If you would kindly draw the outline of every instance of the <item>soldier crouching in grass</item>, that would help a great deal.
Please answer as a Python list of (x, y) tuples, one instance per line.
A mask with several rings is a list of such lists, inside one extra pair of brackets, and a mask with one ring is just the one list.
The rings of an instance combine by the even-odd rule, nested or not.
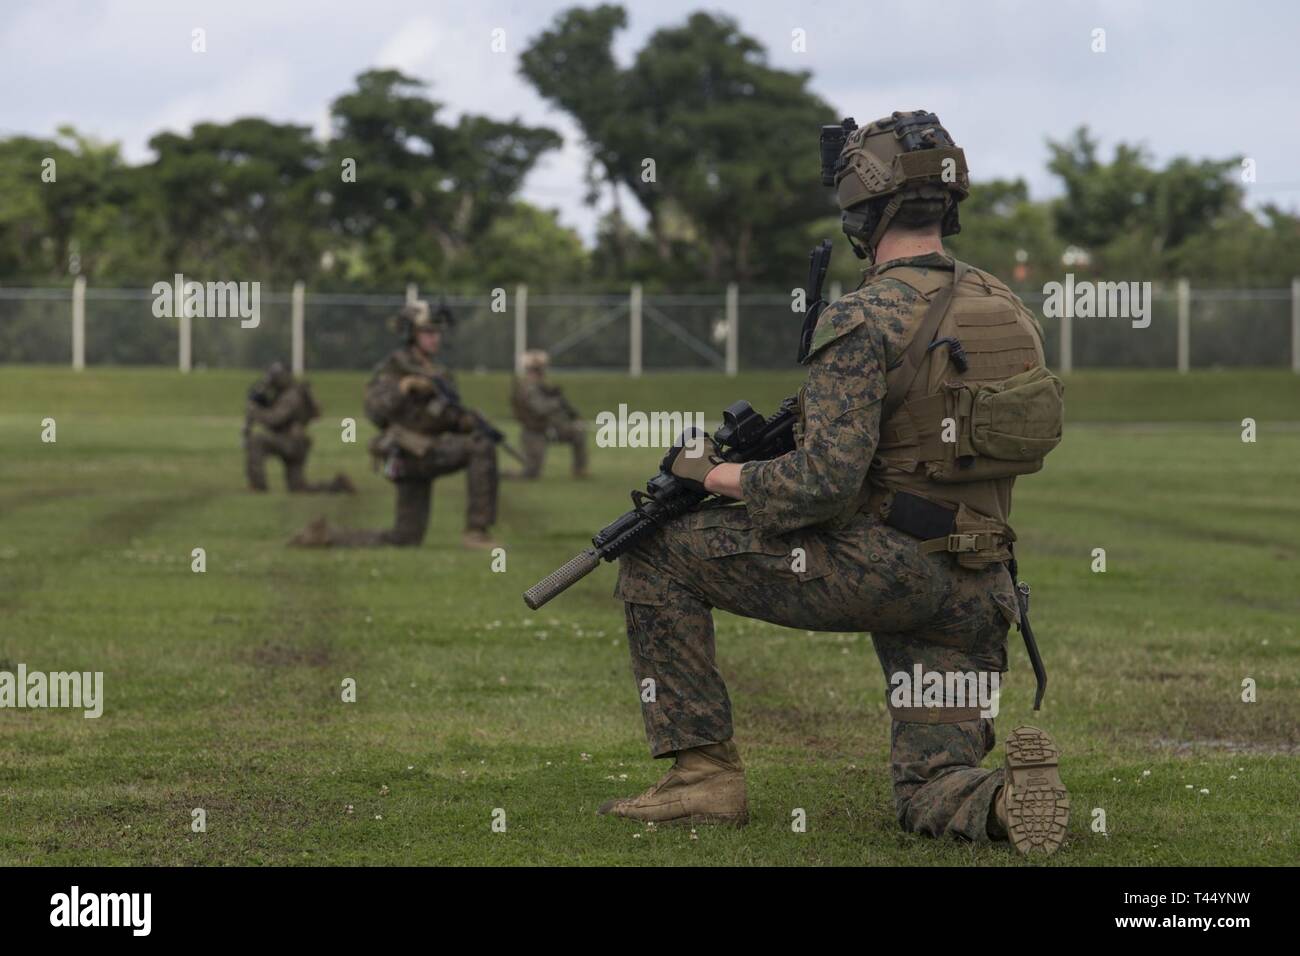
[(548, 442), (561, 443), (570, 445), (572, 456), (572, 474), (574, 478), (589, 478), (586, 438), (580, 415), (569, 402), (559, 387), (545, 380), (550, 357), (543, 350), (527, 350), (522, 357), (522, 376), (516, 378), (512, 385), (511, 404), (515, 418), (522, 425), (521, 442), (525, 462), (523, 470), (518, 474), (508, 473), (506, 477), (530, 480), (541, 477)]
[[(688, 442), (704, 454), (684, 454), (681, 442), (664, 458), (663, 471), (744, 505), (704, 508), (670, 522), (621, 557), (616, 595), (624, 601), (631, 658), (652, 757), (675, 757), (673, 768), (640, 796), (608, 801), (599, 812), (645, 821), (746, 823), (747, 785), (733, 733), (730, 697), (715, 660), (713, 607), (793, 628), (847, 632), (869, 630), (887, 681), (900, 672), (1001, 673), (1007, 669), (1006, 636), (1018, 617), (1009, 517), (1014, 476), (1041, 469), (1043, 455), (1060, 440), (1061, 386), (1045, 369), (1039, 323), (1000, 280), (945, 255), (941, 237), (958, 232), (957, 203), (969, 193), (964, 155), (931, 113), (896, 113), (861, 130), (846, 120), (842, 147), (831, 159), (845, 231), (860, 256), (872, 262), (860, 287), (825, 309), (809, 342), (794, 451), (770, 461), (723, 463), (709, 437), (700, 432)], [(891, 765), (897, 820), (906, 831), (975, 841), (1008, 840), (1022, 853), (1052, 853), (1066, 833), (1070, 800), (1057, 772), (1058, 749), (1046, 732), (1026, 726), (1012, 732), (1003, 769), (979, 766), (994, 747), (993, 720), (947, 697), (924, 708), (891, 701)], [(1013, 439), (1002, 444), (973, 429), (970, 401), (1006, 417)]]
[(434, 314), (425, 301), (404, 305), (397, 318), (403, 344), (378, 365), (366, 389), (365, 409), (368, 417), (384, 431), (371, 443), (370, 450), (396, 488), (395, 520), (392, 529), (370, 530), (330, 528), (323, 518), (316, 519), (289, 543), (305, 547), (334, 547), (418, 546), (424, 541), (430, 519), (434, 478), (464, 470), (467, 477), (467, 512), (462, 544), (469, 549), (489, 549), (497, 545), (489, 533), (497, 512), (498, 475), (495, 443), (482, 430), (473, 413), (457, 404), (449, 370), (434, 361), (451, 318), (445, 308)]
[(307, 383), (296, 379), (280, 362), (275, 362), (250, 390), (243, 435), (247, 481), (252, 492), (268, 491), (265, 460), (269, 455), (283, 461), (288, 490), (293, 493), (355, 493), (355, 487), (345, 474), (339, 473), (329, 482), (313, 483), (306, 479), (306, 462), (311, 446), (311, 440), (307, 433), (307, 424), (320, 416), (321, 411)]

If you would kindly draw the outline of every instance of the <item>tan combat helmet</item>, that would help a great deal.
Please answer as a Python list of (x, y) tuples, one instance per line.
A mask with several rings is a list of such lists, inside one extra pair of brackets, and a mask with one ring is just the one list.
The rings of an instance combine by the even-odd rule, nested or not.
[(549, 366), (549, 356), (546, 351), (537, 349), (523, 351), (521, 358), (521, 366), (524, 372), (530, 372), (535, 371), (543, 374)]
[[(822, 127), (821, 141), (823, 185), (834, 186), (842, 213), (842, 227), (859, 258), (874, 260), (875, 248), (892, 222), (907, 224), (914, 209), (919, 218), (931, 221), (941, 215), (941, 235), (946, 236), (960, 232), (957, 204), (969, 195), (969, 177), (964, 153), (954, 142), (935, 114), (923, 111), (898, 112), (859, 128), (850, 117), (837, 126)], [(909, 209), (899, 216), (905, 202)]]
[(406, 304), (397, 312), (396, 323), (397, 331), (404, 342), (408, 343), (414, 340), (416, 332), (421, 329), (429, 328), (444, 330), (452, 324), (454, 320), (449, 308), (443, 303), (434, 311), (426, 301), (418, 300)]

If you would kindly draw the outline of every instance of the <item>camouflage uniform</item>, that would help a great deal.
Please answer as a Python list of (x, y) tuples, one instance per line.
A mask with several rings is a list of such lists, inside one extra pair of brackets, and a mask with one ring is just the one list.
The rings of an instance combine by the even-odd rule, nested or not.
[(397, 492), (394, 526), (386, 530), (331, 530), (329, 544), (347, 546), (417, 546), (423, 541), (430, 520), (433, 479), (464, 469), (467, 475), (466, 528), (484, 533), (496, 520), (498, 475), (495, 445), (490, 439), (472, 432), (473, 425), (440, 399), (436, 392), (403, 392), (399, 384), (407, 376), (451, 382), (450, 371), (434, 363), (414, 346), (403, 346), (378, 365), (366, 389), (366, 414), (377, 423), (382, 423), (385, 431), (371, 443), (371, 453), (384, 462), (384, 475), (394, 482)]
[[(977, 570), (959, 566), (953, 553), (922, 553), (919, 540), (882, 523), (873, 505), (879, 465), (867, 476), (879, 442), (887, 370), (899, 361), (928, 304), (916, 287), (887, 275), (896, 266), (952, 271), (953, 259), (934, 254), (890, 261), (868, 270), (862, 288), (832, 304), (820, 317), (803, 391), (797, 450), (774, 461), (747, 463), (740, 474), (744, 504), (698, 511), (673, 522), (621, 559), (616, 595), (624, 601), (633, 671), (639, 687), (646, 677), (655, 680), (655, 700), (641, 705), (653, 757), (732, 738), (730, 699), (715, 660), (712, 607), (794, 628), (821, 631), (870, 631), (884, 673), (910, 672), (918, 662), (928, 671), (1005, 671), (1007, 632), (1018, 615), (1010, 572), (998, 562)], [(905, 829), (932, 835), (950, 834), (976, 841), (1004, 835), (990, 809), (1004, 772), (978, 766), (994, 744), (992, 720), (975, 717), (957, 722), (931, 723), (894, 719), (891, 734), (891, 763), (898, 820)]]
[(305, 465), (312, 442), (306, 431), (308, 423), (319, 416), (319, 409), (306, 384), (290, 380), (278, 393), (270, 405), (264, 407), (251, 402), (247, 413), (248, 431), (245, 443), (246, 475), (250, 488), (259, 491), (267, 490), (265, 459), (269, 455), (283, 460), (288, 491), (298, 493), (345, 492), (354, 490), (345, 477), (339, 476), (329, 482), (313, 483), (306, 480)]
[(588, 460), (585, 433), (578, 418), (558, 387), (541, 379), (526, 374), (515, 379), (512, 390), (511, 403), (515, 418), (522, 424), (521, 449), (525, 462), (521, 477), (533, 480), (541, 475), (548, 442), (569, 444), (572, 449), (572, 469), (575, 476), (586, 475)]

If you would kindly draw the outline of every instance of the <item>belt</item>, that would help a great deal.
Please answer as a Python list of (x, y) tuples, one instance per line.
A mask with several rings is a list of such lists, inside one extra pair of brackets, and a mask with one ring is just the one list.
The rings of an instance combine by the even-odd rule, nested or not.
[(941, 552), (959, 553), (995, 550), (1002, 547), (1009, 539), (1004, 533), (993, 530), (959, 533), (955, 531), (957, 508), (941, 504), (908, 492), (875, 487), (868, 498), (864, 510), (878, 517), (886, 525), (921, 540), (920, 552), (924, 553)]

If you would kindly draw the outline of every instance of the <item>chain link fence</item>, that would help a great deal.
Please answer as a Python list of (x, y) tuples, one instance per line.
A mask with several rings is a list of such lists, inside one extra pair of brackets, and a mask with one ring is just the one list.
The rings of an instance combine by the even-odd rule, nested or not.
[[(244, 328), (239, 317), (158, 318), (154, 313), (155, 294), (142, 289), (0, 288), (0, 363), (115, 365), (259, 368), (294, 355), (294, 328), (301, 325), (301, 365), (309, 369), (367, 369), (393, 347), (392, 319), (406, 295), (301, 293), (301, 318), (295, 323), (295, 295), (284, 292), (262, 292), (257, 326)], [(459, 368), (510, 369), (523, 347), (548, 349), (557, 368), (642, 371), (783, 369), (792, 366), (802, 317), (792, 309), (791, 295), (725, 291), (713, 295), (623, 294), (530, 294), (518, 287), (503, 297), (446, 297), (458, 323), (448, 342), (447, 361)], [(1193, 289), (1172, 284), (1153, 288), (1150, 327), (1136, 328), (1128, 318), (1045, 317), (1043, 292), (1034, 289), (1018, 293), (1043, 324), (1048, 362), (1057, 368), (1300, 367), (1300, 285), (1287, 289)], [(1069, 348), (1063, 351), (1062, 326), (1069, 327)], [(77, 295), (82, 295), (79, 334)]]

